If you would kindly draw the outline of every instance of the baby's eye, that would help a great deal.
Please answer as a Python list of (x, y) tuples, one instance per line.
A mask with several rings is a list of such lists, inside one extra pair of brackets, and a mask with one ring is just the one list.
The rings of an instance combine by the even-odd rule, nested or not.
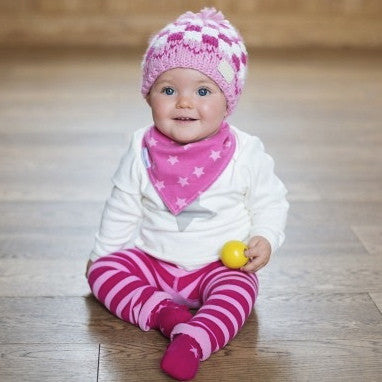
[(173, 88), (169, 87), (164, 87), (161, 92), (162, 93), (166, 94), (167, 95), (173, 95), (175, 91)]
[(212, 92), (208, 89), (203, 87), (203, 88), (198, 89), (198, 95), (203, 96), (205, 96), (211, 93)]

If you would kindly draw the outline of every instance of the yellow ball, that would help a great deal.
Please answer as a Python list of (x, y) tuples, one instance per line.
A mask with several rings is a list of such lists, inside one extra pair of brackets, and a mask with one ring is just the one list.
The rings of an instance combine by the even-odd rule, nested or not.
[(229, 268), (236, 269), (240, 268), (246, 264), (249, 259), (244, 255), (244, 251), (248, 248), (243, 242), (234, 240), (228, 242), (223, 246), (220, 257), (223, 264)]

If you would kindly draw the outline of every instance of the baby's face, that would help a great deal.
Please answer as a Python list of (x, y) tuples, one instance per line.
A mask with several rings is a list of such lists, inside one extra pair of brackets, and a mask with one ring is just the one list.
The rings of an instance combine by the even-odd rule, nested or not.
[(184, 144), (201, 140), (213, 135), (219, 130), (220, 126), (226, 115), (226, 100), (224, 94), (213, 80), (195, 69), (176, 68), (167, 71), (163, 73), (158, 77), (153, 85), (147, 98), (147, 101), (151, 108), (154, 122), (156, 126), (162, 133), (178, 143)]

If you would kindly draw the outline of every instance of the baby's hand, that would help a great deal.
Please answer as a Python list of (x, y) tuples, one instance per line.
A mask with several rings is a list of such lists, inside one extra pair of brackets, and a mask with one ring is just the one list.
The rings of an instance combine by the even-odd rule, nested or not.
[(268, 240), (261, 236), (255, 236), (250, 239), (248, 244), (248, 248), (245, 252), (245, 255), (251, 259), (245, 266), (241, 268), (242, 271), (249, 272), (255, 272), (262, 268), (269, 262), (271, 254), (271, 246)]

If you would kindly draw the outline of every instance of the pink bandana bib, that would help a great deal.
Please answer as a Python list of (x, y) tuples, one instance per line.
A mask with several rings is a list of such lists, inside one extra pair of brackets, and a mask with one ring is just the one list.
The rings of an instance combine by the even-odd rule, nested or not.
[(153, 126), (145, 133), (142, 144), (142, 157), (152, 184), (164, 203), (173, 214), (177, 215), (187, 207), (214, 183), (224, 170), (232, 158), (236, 145), (236, 140), (227, 123), (224, 121), (219, 131), (214, 135), (201, 141), (183, 145), (173, 141), (161, 133), (158, 129)]

